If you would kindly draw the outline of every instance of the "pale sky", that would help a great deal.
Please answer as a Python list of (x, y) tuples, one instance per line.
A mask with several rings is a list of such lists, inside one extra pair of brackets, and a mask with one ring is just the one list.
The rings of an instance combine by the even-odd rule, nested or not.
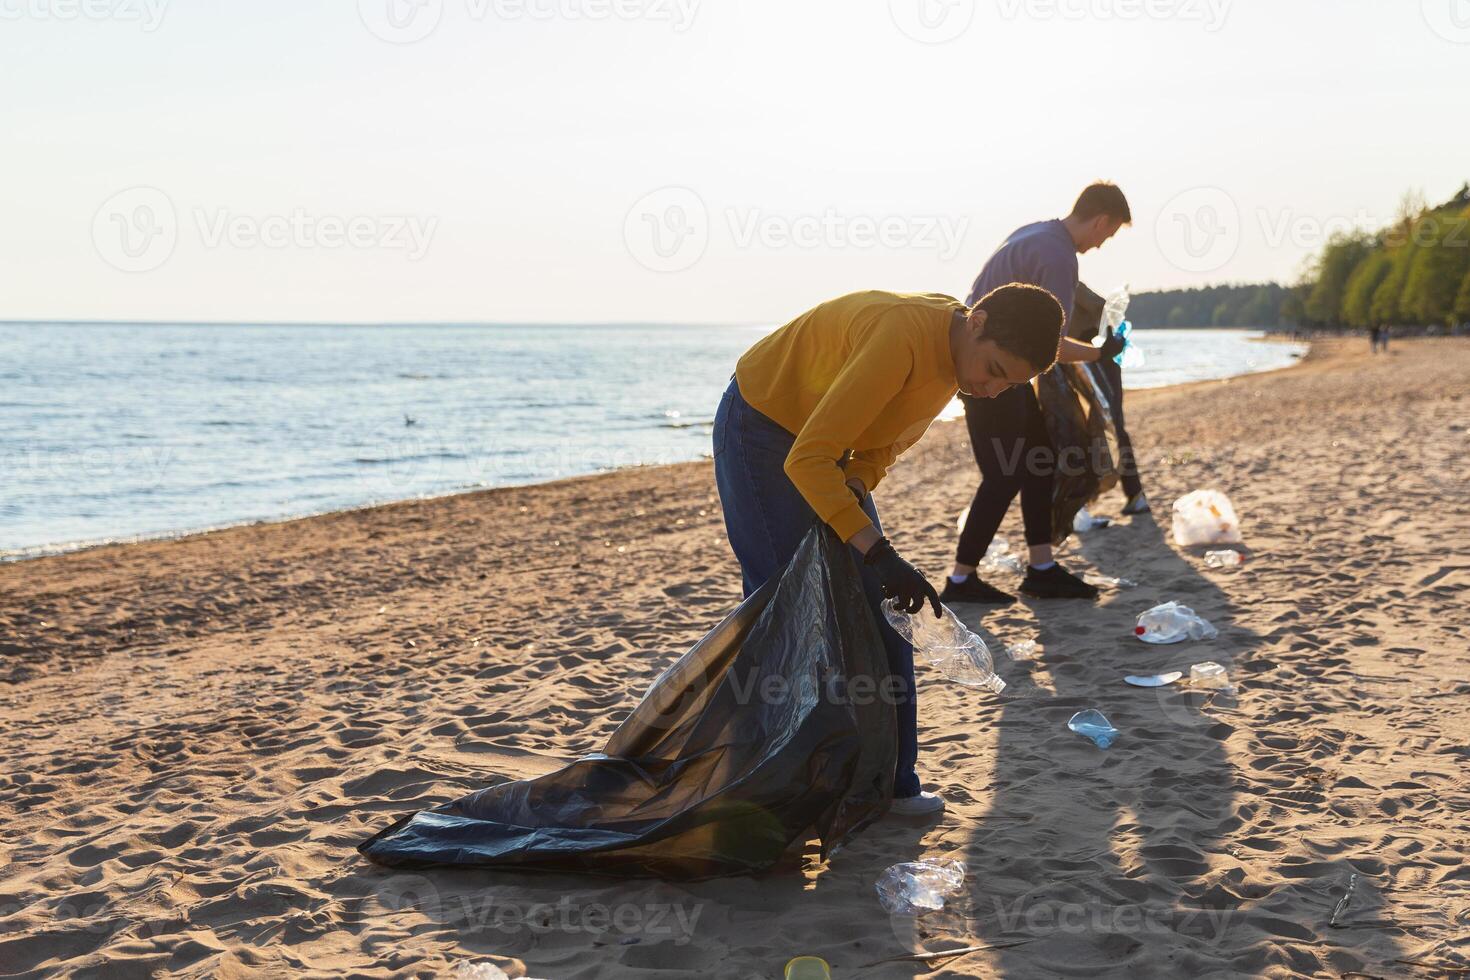
[(1119, 182), (1133, 204), (1135, 225), (1082, 261), (1082, 279), (1102, 290), (1293, 278), (1332, 227), (1387, 224), (1405, 190), (1446, 199), (1470, 174), (1470, 0), (316, 0), (0, 0), (0, 174), (0, 319), (780, 322), (827, 297), (863, 287), (964, 294), (983, 260), (1016, 225), (1063, 214), (1082, 185), (1099, 176)]

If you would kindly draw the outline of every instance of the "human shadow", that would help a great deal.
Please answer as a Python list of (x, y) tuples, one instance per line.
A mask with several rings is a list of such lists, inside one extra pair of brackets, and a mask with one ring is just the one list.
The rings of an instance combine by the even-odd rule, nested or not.
[[(1269, 806), (1321, 809), (1326, 798), (1294, 751), (1288, 718), (1268, 733), (1249, 730), (1233, 693), (1196, 691), (1179, 684), (1151, 689), (1126, 685), (1123, 676), (1182, 671), (1187, 683), (1192, 663), (1217, 661), (1236, 685), (1269, 691), (1274, 663), (1260, 652), (1270, 639), (1230, 597), (1226, 573), (1206, 573), (1172, 548), (1150, 514), (1086, 535), (1077, 551), (1106, 574), (1139, 580), (1137, 587), (1108, 591), (1096, 605), (1046, 600), (985, 615), (985, 607), (962, 607), (960, 615), (1000, 643), (1034, 629), (1042, 652), (1034, 661), (1001, 664), (1010, 687), (997, 705), (994, 790), (989, 810), (974, 827), (964, 851), (976, 886), (966, 913), (976, 942), (1015, 945), (995, 951), (1002, 976), (1196, 976), (1218, 971), (1253, 974), (1275, 967), (1306, 974), (1363, 967), (1340, 933), (1325, 941), (1324, 926), (1354, 867), (1344, 858), (1314, 861), (1283, 854), (1292, 844), (1262, 830), (1275, 824)], [(1221, 630), (1218, 639), (1165, 646), (1144, 645), (1133, 634), (1136, 614), (1169, 599), (1190, 606)], [(1122, 734), (1106, 751), (1066, 728), (1070, 716), (1087, 708), (1099, 708)], [(1287, 862), (1278, 881), (1260, 881), (1251, 868), (1262, 860)]]

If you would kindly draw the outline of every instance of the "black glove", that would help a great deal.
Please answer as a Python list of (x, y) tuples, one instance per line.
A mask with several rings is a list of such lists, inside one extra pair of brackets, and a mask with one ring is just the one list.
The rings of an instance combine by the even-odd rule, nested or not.
[(1115, 334), (1113, 329), (1109, 328), (1107, 336), (1100, 348), (1100, 361), (1115, 358), (1125, 350), (1126, 342), (1124, 338)]
[(870, 548), (864, 557), (864, 564), (873, 567), (879, 576), (884, 596), (896, 599), (896, 606), (900, 611), (910, 614), (919, 613), (927, 599), (937, 618), (942, 616), (939, 596), (934, 588), (917, 569), (898, 555), (887, 538), (883, 538)]

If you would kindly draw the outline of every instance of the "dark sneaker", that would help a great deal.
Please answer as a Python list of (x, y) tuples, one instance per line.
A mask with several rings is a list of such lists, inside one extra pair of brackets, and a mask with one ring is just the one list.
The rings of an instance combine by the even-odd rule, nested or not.
[(1059, 564), (1053, 564), (1051, 568), (1044, 571), (1028, 566), (1027, 573), (1020, 588), (1021, 593), (1038, 598), (1059, 598), (1096, 599), (1100, 593), (1098, 589), (1068, 572)]
[(956, 583), (946, 576), (946, 583), (941, 594), (941, 603), (1009, 604), (1015, 602), (1015, 597), (986, 583), (974, 573), (970, 573), (962, 582)]
[(1151, 512), (1151, 508), (1144, 493), (1140, 492), (1128, 501), (1126, 505), (1121, 509), (1121, 514), (1128, 516), (1138, 515)]

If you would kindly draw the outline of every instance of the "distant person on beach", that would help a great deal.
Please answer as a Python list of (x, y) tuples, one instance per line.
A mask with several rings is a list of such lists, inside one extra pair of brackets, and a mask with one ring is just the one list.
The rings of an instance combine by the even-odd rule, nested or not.
[(890, 671), (903, 685), (896, 697), (898, 744), (893, 811), (902, 814), (934, 813), (945, 807), (940, 796), (922, 792), (916, 770), (917, 730), (912, 648), (888, 624), (878, 607), (890, 595), (904, 611), (918, 612), (927, 604), (939, 615), (939, 594), (920, 571), (899, 556), (884, 534), (872, 494), (895, 459), (918, 440), (958, 391), (979, 404), (1033, 378), (1055, 363), (1065, 316), (1055, 296), (1036, 286), (1003, 283), (968, 306), (949, 296), (859, 292), (822, 303), (761, 340), (741, 357), (716, 414), (713, 437), (715, 472), (729, 541), (740, 565), (747, 597), (787, 565), (818, 517), (856, 550), (865, 591), (884, 642)]
[[(1036, 598), (1096, 598), (1098, 589), (1066, 571), (1052, 556), (1052, 508), (1054, 452), (1036, 394), (1029, 384), (1009, 389), (987, 405), (962, 395), (973, 451), (982, 476), (958, 542), (955, 565), (942, 594), (943, 602), (1012, 603), (1015, 597), (981, 580), (976, 571), (1015, 496), (1020, 493), (1029, 563), (1020, 591)], [(1074, 305), (1078, 273), (1077, 255), (1101, 246), (1132, 218), (1129, 206), (1118, 186), (1101, 181), (1084, 189), (1067, 217), (1026, 225), (1012, 234), (988, 260), (972, 286), (971, 301), (1002, 283), (1022, 282), (1048, 289), (1069, 315)], [(1101, 349), (1064, 337), (1059, 360), (1075, 362), (1094, 362), (1111, 358), (1122, 350), (1123, 340), (1110, 335)], [(1125, 513), (1145, 512), (1148, 506), (1141, 494), (1125, 508)]]
[[(1125, 498), (1124, 513), (1139, 513), (1148, 509), (1132, 443), (1125, 424), (1123, 401), (1122, 367), (1115, 357), (1103, 357), (1089, 365), (1103, 387), (1109, 401), (1119, 448), (1118, 468), (1121, 488)], [(1079, 281), (1073, 310), (1066, 327), (1066, 336), (1090, 345), (1101, 330), (1106, 299)]]

